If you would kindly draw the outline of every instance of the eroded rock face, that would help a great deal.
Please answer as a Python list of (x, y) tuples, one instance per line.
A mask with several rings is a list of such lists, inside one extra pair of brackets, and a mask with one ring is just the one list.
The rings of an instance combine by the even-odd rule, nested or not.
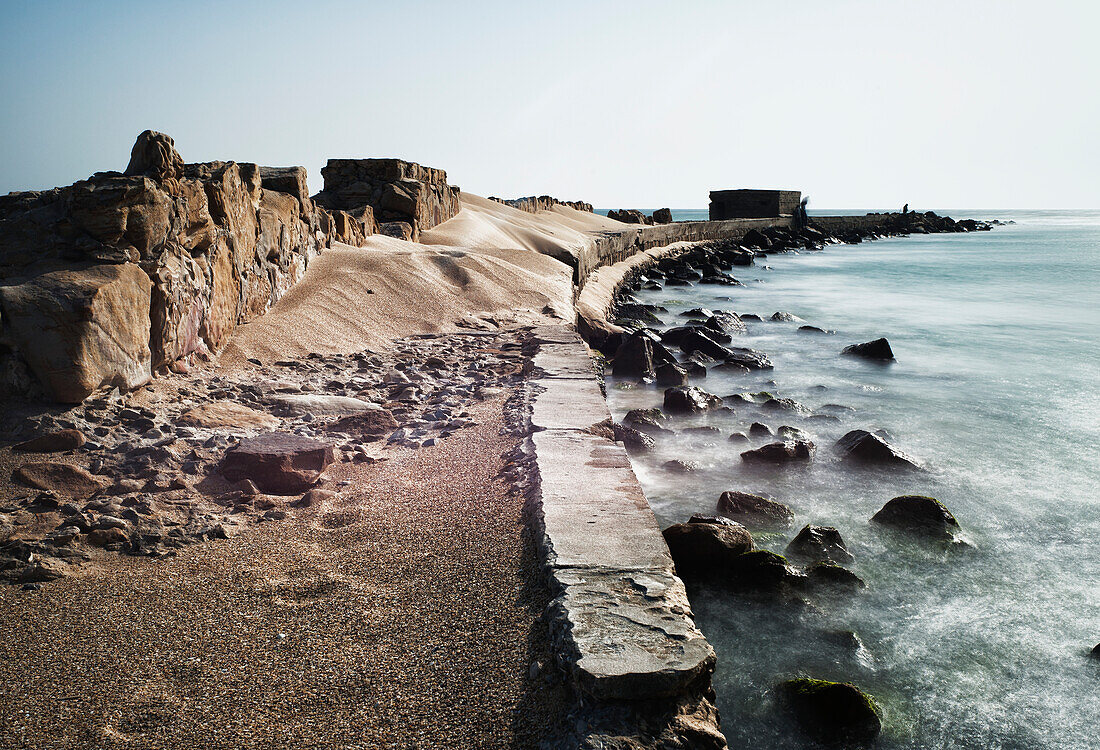
[(184, 164), (182, 158), (174, 147), (174, 140), (168, 135), (154, 131), (147, 130), (140, 134), (132, 149), (130, 161), (125, 172), (127, 176), (144, 175), (155, 179), (176, 178), (182, 174)]
[(227, 452), (221, 467), (222, 476), (231, 481), (251, 480), (260, 490), (268, 493), (285, 495), (303, 492), (313, 485), (327, 466), (334, 461), (334, 451), (330, 444), (302, 436), (284, 433), (267, 433), (243, 439), (238, 445)]

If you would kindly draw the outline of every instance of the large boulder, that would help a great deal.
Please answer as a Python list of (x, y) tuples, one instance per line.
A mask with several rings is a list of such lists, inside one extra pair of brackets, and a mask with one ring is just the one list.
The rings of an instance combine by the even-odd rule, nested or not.
[(158, 180), (181, 177), (185, 163), (175, 148), (173, 139), (168, 135), (147, 129), (139, 135), (132, 149), (130, 160), (125, 172), (127, 176), (145, 176)]
[(912, 468), (919, 468), (919, 463), (914, 459), (892, 445), (880, 436), (861, 429), (850, 431), (840, 438), (835, 445), (836, 450), (847, 460), (857, 463)]
[(19, 352), (53, 399), (60, 402), (78, 403), (99, 390), (114, 387), (129, 390), (148, 382), (151, 378), (150, 323), (150, 279), (138, 266), (126, 263), (44, 273), (18, 285), (0, 287), (4, 343)]
[(944, 505), (932, 497), (909, 495), (896, 497), (889, 501), (872, 517), (872, 521), (901, 530), (950, 540), (959, 529), (959, 524), (953, 515)]
[(803, 586), (806, 581), (805, 576), (794, 569), (784, 557), (768, 550), (761, 549), (747, 552), (732, 560), (726, 571), (725, 583), (732, 587), (741, 589), (774, 591)]
[(807, 462), (813, 459), (815, 452), (815, 446), (811, 441), (800, 440), (771, 443), (756, 449), (744, 451), (740, 454), (743, 461), (750, 463), (764, 463), (781, 464), (793, 462)]
[(880, 338), (869, 342), (847, 346), (842, 350), (842, 354), (875, 361), (893, 361), (895, 358), (890, 345), (886, 338)]
[(664, 411), (668, 413), (701, 413), (716, 408), (721, 405), (721, 399), (696, 386), (680, 386), (666, 389), (664, 393)]
[(669, 208), (660, 208), (653, 211), (652, 217), (654, 224), (670, 224), (673, 220), (672, 213)]
[(854, 558), (847, 548), (839, 531), (834, 527), (819, 526), (810, 524), (804, 527), (788, 545), (786, 549), (787, 555), (817, 562), (823, 562), (844, 563), (851, 562)]
[(830, 743), (844, 742), (861, 743), (873, 741), (881, 731), (881, 711), (872, 697), (853, 685), (806, 678), (799, 678), (784, 681), (777, 688), (779, 700), (793, 714), (802, 729), (819, 741)]
[(255, 437), (242, 439), (237, 446), (227, 451), (220, 469), (222, 475), (230, 481), (251, 480), (262, 492), (284, 495), (301, 493), (310, 488), (318, 479), (327, 466), (334, 461), (334, 451), (330, 444), (302, 436), (284, 433), (265, 433)]
[(653, 343), (648, 336), (641, 333), (634, 333), (624, 338), (614, 355), (612, 372), (615, 377), (651, 380), (655, 377), (655, 371), (653, 357)]
[(751, 370), (773, 369), (773, 365), (767, 354), (750, 348), (738, 347), (727, 348), (727, 354), (725, 360), (726, 364), (739, 365)]
[(762, 496), (738, 491), (726, 491), (721, 494), (717, 504), (718, 513), (748, 526), (773, 529), (784, 529), (789, 528), (794, 518), (794, 513), (786, 505)]
[(664, 363), (656, 367), (655, 372), (655, 381), (658, 386), (667, 387), (675, 387), (686, 386), (689, 381), (687, 370), (679, 364), (671, 363)]
[(730, 356), (730, 351), (715, 340), (716, 339), (701, 327), (691, 327), (680, 337), (677, 344), (684, 353), (689, 354), (699, 352), (714, 360), (724, 361)]
[(729, 335), (743, 335), (747, 333), (747, 329), (740, 317), (736, 313), (725, 311), (717, 311), (704, 322), (703, 327), (712, 331), (720, 332)]
[(681, 577), (693, 578), (722, 576), (736, 558), (753, 549), (752, 536), (743, 525), (731, 523), (689, 523), (672, 525), (664, 531), (664, 537), (676, 566), (677, 572)]

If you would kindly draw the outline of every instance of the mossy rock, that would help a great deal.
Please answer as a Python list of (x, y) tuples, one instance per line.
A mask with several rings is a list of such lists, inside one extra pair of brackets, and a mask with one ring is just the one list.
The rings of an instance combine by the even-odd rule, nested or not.
[(799, 586), (805, 582), (805, 577), (796, 571), (783, 556), (768, 550), (747, 551), (729, 561), (727, 582), (734, 587), (755, 590), (774, 590), (792, 586)]
[(797, 678), (781, 682), (777, 689), (781, 702), (794, 716), (804, 731), (818, 740), (826, 743), (847, 742), (871, 742), (881, 733), (882, 712), (873, 697), (851, 684), (807, 678)]

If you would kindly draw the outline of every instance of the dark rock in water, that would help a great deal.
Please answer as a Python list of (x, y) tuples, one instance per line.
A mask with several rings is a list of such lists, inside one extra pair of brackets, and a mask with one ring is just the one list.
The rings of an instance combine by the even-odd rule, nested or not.
[(889, 343), (886, 338), (880, 338), (873, 341), (860, 344), (851, 345), (846, 347), (842, 350), (842, 354), (859, 357), (870, 360), (881, 361), (893, 361), (895, 358)]
[(615, 352), (612, 372), (617, 377), (643, 379), (651, 379), (655, 377), (652, 341), (642, 333), (634, 333), (626, 337)]
[(776, 311), (769, 319), (775, 322), (802, 322), (803, 319), (788, 312), (780, 311)]
[(615, 441), (622, 442), (629, 453), (633, 454), (644, 453), (649, 451), (656, 447), (656, 442), (650, 435), (629, 426), (612, 422), (611, 427)]
[(812, 440), (811, 436), (803, 430), (799, 428), (786, 425), (778, 427), (776, 434), (784, 440)]
[(696, 513), (691, 516), (688, 523), (705, 523), (729, 526), (740, 528), (743, 526), (732, 519), (721, 516), (714, 516)]
[(770, 427), (762, 423), (755, 422), (750, 425), (749, 434), (752, 437), (773, 437), (774, 433)]
[(731, 351), (717, 342), (701, 328), (695, 328), (681, 338), (678, 344), (682, 351), (688, 354), (699, 352), (717, 361), (727, 360), (731, 355)]
[(763, 402), (760, 408), (776, 411), (787, 411), (797, 413), (808, 413), (809, 411), (806, 407), (794, 400), (789, 398), (778, 398), (772, 397)]
[(1090, 653), (1090, 656), (1094, 659), (1100, 659), (1100, 644), (1097, 644)]
[(663, 426), (667, 418), (661, 410), (655, 409), (636, 409), (628, 411), (623, 420), (623, 424), (650, 435), (663, 434), (672, 434), (672, 431)]
[(85, 444), (85, 436), (77, 429), (64, 429), (45, 434), (40, 436), (12, 446), (12, 450), (18, 452), (45, 453), (59, 452), (76, 449)]
[(766, 354), (752, 349), (740, 347), (727, 348), (726, 362), (739, 364), (750, 369), (772, 369), (774, 366)]
[(699, 330), (700, 326), (696, 325), (684, 325), (670, 328), (660, 333), (661, 340), (664, 344), (674, 346), (679, 346), (681, 340), (688, 336), (693, 334)]
[(741, 364), (730, 361), (719, 363), (714, 368), (720, 370), (725, 373), (746, 374), (750, 372), (750, 369)]
[(242, 439), (238, 445), (227, 452), (220, 469), (223, 476), (230, 481), (249, 479), (264, 492), (272, 494), (297, 494), (310, 488), (317, 480), (328, 465), (334, 461), (334, 451), (330, 444), (298, 435), (283, 433), (266, 433), (254, 437)]
[(805, 582), (805, 577), (793, 568), (784, 557), (768, 550), (753, 550), (745, 553), (731, 560), (728, 566), (725, 582), (729, 585), (738, 588), (757, 590), (776, 590), (792, 586), (799, 586)]
[(932, 497), (910, 495), (895, 497), (888, 502), (872, 517), (872, 521), (906, 531), (947, 539), (951, 538), (959, 529), (959, 524), (952, 514), (942, 503)]
[(702, 326), (706, 329), (731, 335), (744, 335), (747, 331), (746, 327), (739, 316), (735, 313), (724, 311), (717, 311)]
[(916, 468), (920, 468), (916, 460), (893, 446), (881, 437), (860, 428), (847, 433), (836, 442), (835, 447), (846, 460), (868, 464)]
[(680, 313), (681, 316), (703, 320), (711, 318), (714, 314), (711, 310), (703, 308), (694, 308)]
[(798, 327), (798, 331), (805, 333), (825, 334), (834, 333), (816, 326), (808, 325), (803, 325)]
[(721, 430), (716, 427), (708, 425), (698, 426), (685, 428), (682, 432), (689, 434), (696, 434), (712, 436), (720, 434)]
[(852, 590), (861, 589), (866, 587), (865, 581), (853, 572), (832, 562), (823, 561), (812, 564), (806, 571), (809, 581), (812, 585), (834, 589), (847, 589)]
[(730, 434), (728, 440), (732, 443), (737, 443), (741, 444), (749, 442), (749, 437), (743, 433), (739, 432), (735, 432)]
[(700, 468), (700, 464), (697, 462), (678, 459), (673, 459), (662, 464), (662, 468), (673, 473), (677, 473), (681, 474), (694, 472)]
[(770, 248), (773, 242), (765, 235), (756, 229), (751, 229), (741, 238), (741, 244), (749, 248)]
[(707, 411), (721, 405), (721, 399), (696, 386), (682, 386), (666, 389), (664, 393), (664, 410), (669, 413), (699, 413)]
[(806, 525), (789, 544), (786, 551), (789, 556), (816, 561), (825, 561), (837, 563), (844, 563), (851, 562), (854, 558), (847, 548), (838, 529), (831, 527), (812, 525)]
[(753, 450), (744, 451), (740, 454), (743, 461), (754, 463), (772, 463), (779, 464), (791, 462), (804, 462), (812, 460), (815, 452), (815, 445), (809, 441), (788, 441), (772, 443)]
[(760, 315), (749, 313), (742, 313), (739, 317), (744, 321), (748, 320), (749, 321), (760, 322), (763, 320)]
[(656, 306), (637, 303), (629, 303), (623, 302), (616, 305), (615, 313), (615, 317), (621, 319), (633, 320), (643, 325), (657, 325), (661, 323), (660, 318), (655, 314)]
[(881, 732), (881, 711), (872, 697), (853, 685), (806, 678), (799, 678), (785, 681), (777, 687), (777, 694), (781, 702), (794, 716), (804, 731), (816, 739), (826, 743), (849, 742), (861, 743), (873, 741)]
[(677, 574), (683, 577), (696, 578), (722, 575), (737, 558), (753, 549), (753, 541), (750, 533), (742, 525), (732, 524), (704, 523), (690, 523), (671, 526), (664, 531), (664, 537), (676, 567)]
[(655, 371), (656, 385), (667, 387), (686, 386), (688, 383), (688, 373), (683, 367), (677, 364), (669, 363), (665, 363), (656, 367)]
[(683, 366), (686, 370), (688, 377), (693, 379), (706, 378), (707, 374), (707, 367), (697, 362), (690, 361), (683, 364)]
[(783, 529), (789, 528), (794, 518), (794, 514), (786, 505), (762, 496), (736, 491), (727, 491), (722, 493), (717, 504), (718, 513), (748, 526), (756, 526), (768, 528)]
[(651, 341), (652, 354), (653, 362), (655, 367), (664, 364), (677, 364), (676, 356), (658, 339), (654, 333), (654, 337)]

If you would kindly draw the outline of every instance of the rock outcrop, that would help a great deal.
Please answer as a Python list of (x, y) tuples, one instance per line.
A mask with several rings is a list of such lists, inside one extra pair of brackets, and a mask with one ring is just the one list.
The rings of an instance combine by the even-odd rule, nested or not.
[(364, 216), (368, 208), (382, 233), (393, 236), (397, 229), (386, 225), (405, 222), (411, 228), (410, 240), (417, 241), (421, 231), (431, 228), (455, 216), (460, 208), (460, 189), (447, 184), (446, 171), (396, 159), (331, 159), (321, 171), (324, 178), (324, 189), (313, 198), (325, 209), (345, 211), (354, 216)]
[(629, 224), (651, 225), (654, 224), (654, 220), (640, 211), (635, 209), (628, 209), (614, 210), (609, 211), (607, 215), (609, 219)]
[(581, 201), (562, 201), (547, 195), (542, 196), (530, 196), (514, 199), (506, 199), (490, 196), (489, 199), (529, 213), (536, 213), (542, 210), (551, 210), (556, 204), (593, 214), (594, 208), (592, 204)]
[(40, 192), (16, 193), (0, 198), (0, 374), (0, 391), (26, 391), (28, 385), (11, 373), (29, 372), (49, 399), (76, 403), (105, 388), (131, 389), (148, 381), (157, 370), (218, 349), (236, 326), (262, 314), (302, 277), (311, 259), (334, 239), (361, 245), (368, 228), (342, 212), (329, 213), (309, 199), (303, 167), (268, 167), (232, 162), (185, 164), (168, 136), (148, 130), (137, 138), (126, 173), (103, 172), (67, 187)]

